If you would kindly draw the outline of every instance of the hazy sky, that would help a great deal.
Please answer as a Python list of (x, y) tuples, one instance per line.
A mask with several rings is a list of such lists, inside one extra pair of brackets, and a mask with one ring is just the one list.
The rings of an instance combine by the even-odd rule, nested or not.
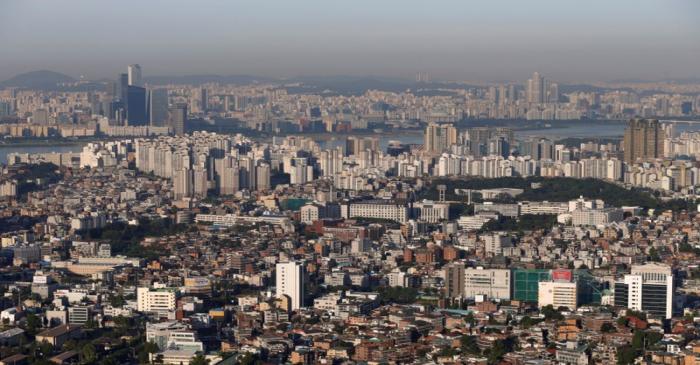
[(114, 77), (131, 63), (141, 63), (145, 75), (222, 74), (247, 74), (272, 76), (327, 75), (378, 75), (396, 77), (412, 77), (418, 71), (428, 71), (434, 79), (471, 80), (522, 80), (535, 70), (562, 81), (631, 78), (700, 77), (700, 0), (660, 0), (514, 0), (510, 1), (488, 0), (475, 1), (405, 0), (285, 0), (221, 1), (199, 0), (74, 0), (0, 0), (0, 80), (22, 72), (45, 69), (91, 78)]

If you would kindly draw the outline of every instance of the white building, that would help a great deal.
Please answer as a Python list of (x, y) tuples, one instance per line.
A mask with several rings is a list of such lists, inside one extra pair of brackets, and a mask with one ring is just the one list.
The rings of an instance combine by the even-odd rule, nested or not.
[(389, 200), (370, 200), (351, 203), (349, 207), (349, 218), (355, 217), (374, 218), (392, 220), (401, 223), (405, 223), (408, 219), (408, 209), (405, 205)]
[(673, 314), (673, 275), (670, 267), (666, 265), (653, 263), (643, 265), (632, 265), (631, 274), (626, 275), (619, 281), (615, 283), (615, 293), (614, 302), (617, 307), (627, 308), (639, 311), (644, 311), (663, 318), (671, 318)]
[(501, 255), (503, 248), (511, 247), (511, 237), (502, 232), (494, 232), (486, 234), (479, 236), (484, 242), (485, 251), (487, 254), (491, 254), (495, 256)]
[(172, 288), (167, 288), (153, 289), (145, 287), (139, 287), (137, 290), (137, 310), (141, 312), (156, 313), (160, 315), (168, 315), (176, 309), (176, 303), (177, 291)]
[(426, 200), (422, 201), (414, 204), (414, 208), (417, 212), (420, 220), (430, 223), (437, 223), (441, 221), (447, 220), (449, 217), (449, 203), (437, 203), (432, 201)]
[(318, 205), (314, 204), (306, 204), (300, 208), (300, 218), (301, 222), (306, 224), (310, 224), (322, 217), (321, 216), (321, 209)]
[(496, 299), (509, 300), (511, 291), (511, 271), (507, 269), (485, 269), (481, 267), (475, 268), (467, 268), (463, 271), (465, 276), (464, 283), (464, 296), (467, 298), (474, 298), (478, 295), (485, 295), (490, 299)]
[(577, 283), (573, 282), (551, 281), (540, 281), (538, 288), (538, 304), (540, 308), (550, 305), (554, 308), (565, 307), (571, 310), (575, 310), (577, 307)]
[(289, 261), (291, 262), (277, 263), (276, 266), (276, 296), (279, 297), (285, 296), (289, 298), (291, 306), (290, 310), (297, 310), (304, 306), (304, 266), (300, 262)]
[(146, 341), (155, 343), (160, 350), (172, 349), (183, 350), (188, 350), (203, 351), (204, 347), (203, 343), (197, 339), (196, 333), (188, 328), (188, 326), (182, 322), (172, 322), (150, 323), (146, 323)]
[(622, 221), (624, 213), (622, 209), (616, 208), (605, 208), (601, 209), (579, 209), (571, 212), (571, 224), (575, 226), (595, 226), (606, 225), (610, 223)]

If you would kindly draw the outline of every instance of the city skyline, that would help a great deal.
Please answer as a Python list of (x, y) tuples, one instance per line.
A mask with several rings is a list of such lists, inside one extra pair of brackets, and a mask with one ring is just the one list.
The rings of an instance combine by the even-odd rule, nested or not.
[(186, 1), (6, 0), (0, 6), (0, 182), (0, 364), (126, 364), (217, 365), (236, 364), (631, 365), (635, 364), (700, 365), (700, 75), (695, 64), (700, 56), (698, 0), (588, 2), (582, 3), (548, 0), (321, 2)]
[[(3, 80), (24, 72), (47, 69), (89, 79), (109, 78), (125, 64), (137, 62), (148, 69), (150, 75), (241, 74), (272, 77), (321, 76), (338, 75), (413, 78), (417, 72), (427, 72), (433, 80), (509, 81), (522, 79), (536, 70), (562, 82), (589, 80), (695, 78), (699, 76), (693, 63), (700, 55), (698, 37), (700, 30), (692, 15), (698, 12), (698, 4), (690, 1), (656, 2), (619, 1), (613, 4), (577, 6), (549, 1), (532, 3), (500, 2), (488, 5), (445, 1), (433, 5), (388, 2), (381, 4), (358, 3), (329, 5), (313, 1), (298, 4), (204, 3), (197, 6), (168, 2), (150, 2), (145, 5), (127, 1), (107, 5), (81, 1), (64, 4), (8, 1), (3, 4), (5, 18), (0, 14), (0, 37), (6, 54), (0, 76)], [(21, 22), (30, 15), (33, 22)]]

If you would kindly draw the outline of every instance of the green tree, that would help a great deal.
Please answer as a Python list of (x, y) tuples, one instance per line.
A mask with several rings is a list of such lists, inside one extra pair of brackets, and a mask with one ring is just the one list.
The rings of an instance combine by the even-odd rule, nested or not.
[(194, 357), (193, 357), (189, 364), (192, 365), (207, 365), (209, 364), (209, 360), (205, 358), (202, 354), (198, 354)]
[(649, 260), (653, 262), (659, 262), (661, 261), (661, 257), (660, 257), (658, 252), (656, 248), (655, 247), (651, 247), (649, 251)]
[(601, 325), (601, 332), (605, 333), (609, 333), (617, 331), (616, 330), (615, 326), (610, 323), (611, 322), (606, 322)]
[(473, 336), (463, 335), (460, 340), (461, 344), (461, 349), (466, 353), (472, 354), (476, 355), (481, 353), (481, 351), (477, 344), (477, 341), (476, 336)]
[(246, 353), (242, 355), (237, 359), (239, 364), (242, 365), (253, 365), (255, 364), (257, 359), (256, 355), (248, 352), (246, 352)]
[(619, 365), (626, 365), (633, 364), (635, 360), (638, 355), (636, 351), (630, 346), (624, 346), (619, 348), (618, 347), (617, 357), (617, 361)]
[(49, 357), (54, 351), (53, 345), (47, 342), (41, 342), (39, 345), (39, 350), (42, 355), (42, 357)]
[(122, 295), (114, 295), (110, 297), (110, 305), (113, 307), (121, 307), (127, 303)]
[(563, 320), (564, 318), (562, 314), (558, 311), (554, 309), (552, 305), (548, 305), (544, 307), (539, 311), (544, 315), (546, 321), (547, 320)]
[(378, 289), (382, 302), (389, 304), (391, 303), (406, 304), (410, 304), (414, 302), (417, 298), (418, 292), (415, 288), (391, 287), (382, 287)]
[(80, 353), (81, 358), (83, 363), (87, 363), (88, 364), (94, 362), (97, 358), (97, 353), (95, 347), (90, 343), (87, 344), (81, 348)]
[(138, 353), (138, 357), (139, 363), (148, 363), (149, 361), (149, 355), (158, 352), (159, 350), (158, 346), (154, 343), (154, 342), (150, 341), (144, 344), (141, 349)]
[(116, 365), (120, 364), (111, 356), (107, 356), (109, 357), (105, 357), (101, 362), (100, 360), (100, 365)]
[(29, 313), (27, 316), (26, 320), (27, 332), (31, 334), (36, 334), (37, 330), (41, 325), (41, 319), (33, 313)]

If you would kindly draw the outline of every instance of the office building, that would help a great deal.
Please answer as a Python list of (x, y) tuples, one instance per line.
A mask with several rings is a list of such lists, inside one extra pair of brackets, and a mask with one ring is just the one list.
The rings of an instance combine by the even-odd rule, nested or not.
[(149, 124), (152, 126), (167, 126), (168, 118), (168, 93), (167, 89), (160, 88), (162, 89), (150, 89), (148, 93), (148, 108)]
[(143, 87), (141, 67), (137, 64), (133, 64), (128, 66), (127, 72), (128, 78), (128, 85), (131, 86)]
[(418, 218), (423, 221), (430, 223), (437, 223), (449, 219), (449, 203), (441, 203), (425, 200), (423, 200), (414, 204), (414, 210)]
[(441, 153), (449, 149), (449, 147), (457, 142), (457, 129), (451, 124), (444, 124), (430, 123), (427, 127), (425, 133), (425, 138), (424, 142), (425, 146), (425, 151), (431, 153)]
[(468, 268), (464, 270), (464, 296), (467, 298), (474, 298), (483, 295), (490, 299), (510, 300), (511, 296), (511, 280), (512, 274), (510, 270), (506, 269), (487, 269), (480, 267), (475, 268)]
[(201, 351), (205, 350), (202, 342), (198, 340), (196, 332), (192, 330), (184, 323), (172, 321), (167, 322), (151, 323), (146, 323), (146, 340), (156, 344), (160, 350), (172, 349)]
[(401, 204), (395, 201), (387, 200), (369, 200), (365, 201), (361, 201), (350, 204), (349, 209), (349, 218), (357, 217), (387, 219), (401, 223), (405, 223), (408, 219), (408, 208), (405, 204)]
[(550, 270), (542, 269), (513, 269), (513, 299), (528, 302), (538, 302), (539, 287), (539, 283), (543, 281), (548, 281), (552, 279)]
[(568, 281), (540, 281), (538, 285), (538, 306), (541, 308), (550, 305), (554, 308), (566, 307), (570, 310), (575, 310), (577, 307), (577, 283)]
[(68, 318), (69, 324), (74, 325), (84, 325), (91, 319), (89, 307), (85, 306), (72, 306), (68, 308)]
[(146, 91), (144, 88), (136, 86), (127, 86), (127, 104), (126, 115), (128, 126), (143, 126), (148, 124), (146, 101)]
[(627, 308), (638, 311), (643, 311), (658, 317), (668, 319), (672, 317), (673, 313), (673, 275), (670, 267), (664, 264), (651, 263), (643, 265), (633, 265), (630, 274), (624, 275), (623, 278), (615, 283), (614, 293), (614, 301), (616, 307)]
[(658, 120), (636, 118), (629, 121), (624, 133), (623, 145), (624, 155), (624, 161), (628, 163), (633, 163), (640, 159), (644, 160), (660, 158), (664, 156), (664, 142), (665, 134), (663, 130), (662, 125)]
[(276, 266), (276, 293), (277, 297), (286, 296), (289, 300), (290, 306), (289, 310), (297, 310), (304, 306), (304, 267), (301, 262), (289, 261), (291, 262), (277, 263)]
[(153, 289), (145, 287), (139, 287), (137, 290), (137, 310), (141, 312), (152, 313), (157, 313), (162, 315), (166, 315), (176, 309), (176, 303), (177, 291), (172, 288)]
[(186, 128), (185, 124), (187, 119), (187, 105), (182, 103), (173, 106), (168, 109), (168, 124), (171, 129), (175, 135), (180, 136), (185, 134)]
[(128, 73), (123, 73), (119, 75), (117, 83), (117, 89), (116, 98), (123, 103), (125, 109), (127, 107), (128, 91), (129, 82), (128, 81)]
[(195, 89), (192, 95), (191, 102), (191, 110), (195, 113), (203, 113), (207, 111), (208, 107), (208, 93), (207, 89), (203, 88), (198, 88), (200, 89)]
[(598, 226), (605, 225), (610, 223), (622, 221), (624, 213), (622, 209), (616, 208), (604, 208), (600, 209), (578, 209), (572, 212), (571, 211), (572, 225), (577, 226)]

